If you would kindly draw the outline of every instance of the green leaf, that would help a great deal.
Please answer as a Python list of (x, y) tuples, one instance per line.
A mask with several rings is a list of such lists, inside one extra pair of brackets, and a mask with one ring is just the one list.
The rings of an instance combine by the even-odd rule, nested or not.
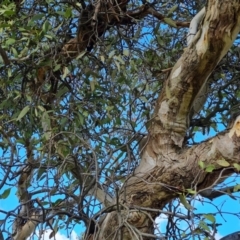
[(32, 21), (37, 21), (41, 19), (46, 15), (44, 14), (40, 13), (42, 14), (37, 14), (32, 17), (31, 21), (34, 22)]
[(86, 51), (82, 51), (76, 58), (76, 60), (80, 59), (88, 52)]
[(164, 20), (163, 18), (164, 22), (170, 26), (177, 28), (177, 26), (175, 22), (176, 21), (174, 21), (170, 18), (164, 18)]
[(44, 132), (44, 137), (45, 135), (46, 140), (49, 140), (51, 136), (51, 123), (50, 118), (48, 112), (44, 112), (42, 116), (42, 120), (41, 118), (42, 123), (42, 127)]
[(30, 107), (29, 106), (25, 106), (20, 113), (16, 120), (18, 121), (24, 117), (30, 109)]
[(194, 190), (192, 189), (186, 189), (189, 194), (193, 194), (194, 195), (198, 193)]
[(61, 64), (57, 64), (57, 66), (56, 64), (53, 70), (54, 72), (60, 69), (61, 68)]
[(69, 69), (65, 66), (63, 69), (63, 76), (61, 77), (66, 78), (66, 76), (70, 73)]
[(198, 164), (202, 170), (203, 169), (205, 168), (205, 165), (203, 161), (199, 161)]
[(213, 223), (217, 222), (216, 221), (215, 217), (211, 214), (203, 214), (204, 217), (208, 220)]
[(103, 63), (105, 62), (105, 58), (102, 54), (100, 57), (100, 58)]
[(38, 171), (36, 180), (37, 179), (38, 181), (40, 178), (46, 171), (44, 168), (40, 168)]
[(169, 15), (175, 11), (176, 11), (176, 10), (178, 7), (178, 5), (175, 5), (171, 8), (170, 8), (167, 14), (168, 15)]
[(148, 99), (144, 96), (141, 96), (140, 98), (143, 102), (148, 103)]
[(46, 111), (44, 107), (40, 105), (37, 106), (37, 107), (40, 111), (45, 112)]
[(90, 81), (90, 87), (92, 92), (94, 92), (95, 88), (95, 81)]
[(124, 49), (123, 51), (123, 55), (127, 56), (127, 58), (130, 54), (129, 50), (128, 49)]
[(64, 13), (65, 18), (70, 18), (72, 15), (72, 9), (70, 7), (66, 9), (65, 14)]
[(112, 58), (115, 54), (115, 50), (111, 51), (109, 54), (109, 58)]
[(121, 57), (119, 56), (115, 56), (115, 60), (116, 59), (121, 63), (124, 65), (125, 65), (125, 63)]
[(17, 50), (16, 49), (12, 47), (11, 50), (12, 48), (12, 52), (15, 58), (19, 57), (18, 56)]
[(236, 163), (233, 164), (234, 168), (238, 171), (240, 171), (240, 165)]
[(11, 191), (11, 188), (6, 189), (1, 195), (0, 193), (0, 199), (6, 199), (9, 195)]
[(240, 189), (240, 184), (236, 184), (234, 187), (233, 191), (236, 192), (238, 192)]
[(205, 170), (205, 172), (209, 172), (209, 173), (213, 171), (215, 168), (215, 166), (213, 165), (208, 165)]
[(15, 43), (16, 41), (16, 40), (12, 38), (8, 38), (7, 42), (6, 40), (6, 45), (8, 46)]
[(183, 194), (179, 195), (180, 202), (184, 205), (185, 208), (190, 210), (191, 208), (192, 210), (192, 207), (188, 202), (185, 196), (186, 195), (181, 195)]
[(119, 62), (114, 59), (114, 61), (117, 67), (119, 72), (120, 72), (121, 69), (120, 66)]
[(50, 24), (47, 20), (46, 20), (43, 25), (42, 29), (45, 34), (48, 30), (49, 30), (51, 25)]
[(199, 222), (199, 227), (206, 231), (210, 231), (210, 230), (206, 223), (202, 221)]
[(217, 160), (217, 162), (220, 166), (227, 167), (231, 165), (224, 159), (220, 159), (222, 160)]

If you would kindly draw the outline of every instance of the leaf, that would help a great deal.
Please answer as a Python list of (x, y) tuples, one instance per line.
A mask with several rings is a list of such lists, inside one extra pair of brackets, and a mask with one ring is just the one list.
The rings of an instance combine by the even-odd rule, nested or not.
[(233, 164), (234, 168), (238, 171), (240, 171), (240, 165), (236, 163)]
[(49, 235), (49, 239), (53, 238), (55, 236), (56, 232), (53, 230)]
[(186, 189), (189, 194), (191, 194), (196, 195), (197, 193), (195, 190), (191, 189)]
[(141, 96), (140, 98), (143, 102), (148, 103), (148, 99), (144, 96)]
[(45, 108), (43, 106), (39, 105), (37, 106), (40, 111), (45, 112)]
[(18, 56), (17, 50), (16, 49), (12, 47), (11, 50), (12, 48), (12, 52), (15, 58), (19, 57)]
[(175, 5), (171, 8), (170, 8), (167, 14), (168, 15), (169, 15), (175, 11), (176, 11), (176, 10), (178, 7), (178, 5)]
[(72, 9), (69, 7), (68, 7), (65, 12), (64, 16), (66, 17), (64, 18), (70, 18), (72, 15)]
[(115, 54), (115, 50), (111, 51), (109, 54), (109, 58), (112, 58)]
[(103, 63), (105, 62), (105, 58), (102, 54), (100, 57), (100, 58)]
[(208, 165), (205, 170), (205, 172), (209, 172), (209, 173), (213, 171), (215, 168), (215, 166), (213, 165)]
[(217, 162), (220, 166), (227, 167), (231, 165), (224, 159), (220, 159), (222, 160), (217, 160)]
[(180, 201), (184, 206), (185, 208), (190, 210), (191, 208), (192, 210), (192, 207), (188, 202), (185, 196), (186, 195), (182, 195), (182, 193), (179, 197)]
[(177, 28), (177, 26), (175, 22), (176, 21), (174, 21), (170, 18), (164, 18), (164, 20), (163, 18), (164, 22), (170, 26)]
[(0, 196), (0, 199), (6, 199), (9, 195), (11, 191), (11, 188), (6, 189)]
[(43, 32), (45, 33), (49, 30), (51, 25), (50, 24), (47, 20), (46, 20), (43, 25), (42, 28)]
[(116, 59), (121, 63), (124, 65), (125, 65), (125, 63), (121, 57), (119, 56), (115, 56), (115, 60)]
[(240, 189), (240, 184), (236, 184), (234, 187), (233, 191), (236, 192), (238, 192)]
[(33, 16), (30, 22), (31, 22), (37, 21), (41, 19), (46, 15), (44, 14), (40, 13), (42, 14), (37, 14)]
[(57, 64), (57, 66), (56, 64), (53, 70), (54, 72), (60, 69), (61, 68), (61, 64)]
[(7, 42), (6, 40), (6, 45), (8, 46), (15, 43), (16, 41), (16, 40), (12, 38), (8, 38)]
[(120, 72), (121, 68), (120, 70), (120, 66), (119, 62), (114, 59), (114, 61), (117, 67), (119, 72)]
[(199, 226), (201, 228), (206, 231), (210, 231), (210, 230), (206, 223), (202, 221), (200, 221)]
[(198, 164), (202, 170), (203, 169), (205, 168), (205, 165), (203, 161), (199, 161)]
[(35, 116), (38, 117), (38, 113), (37, 108), (34, 108)]
[(123, 51), (123, 55), (127, 56), (127, 58), (130, 54), (129, 50), (128, 49), (124, 49)]
[(90, 81), (90, 87), (92, 92), (94, 92), (95, 88), (95, 81)]
[(83, 51), (76, 57), (76, 61), (77, 60), (83, 57), (87, 52), (88, 51)]
[(30, 109), (30, 107), (29, 106), (25, 106), (20, 113), (16, 120), (18, 121), (24, 117)]
[(66, 76), (70, 73), (69, 69), (65, 66), (63, 69), (63, 76), (61, 77), (66, 78)]
[(215, 217), (211, 214), (203, 214), (204, 217), (208, 220), (213, 223), (217, 221), (216, 220)]
[(44, 112), (42, 116), (42, 120), (41, 118), (42, 123), (42, 127), (44, 132), (44, 137), (45, 135), (46, 140), (49, 140), (51, 136), (51, 123), (49, 115), (47, 112)]
[(43, 168), (40, 168), (38, 171), (36, 179), (39, 180), (40, 178), (43, 174), (44, 173), (47, 171)]

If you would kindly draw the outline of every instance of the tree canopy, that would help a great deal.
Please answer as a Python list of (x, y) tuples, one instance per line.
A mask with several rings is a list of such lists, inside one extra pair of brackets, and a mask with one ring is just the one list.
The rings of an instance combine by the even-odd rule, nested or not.
[[(218, 1), (214, 0), (204, 1), (176, 0), (169, 1), (107, 0), (89, 1), (85, 0), (2, 0), (0, 4), (0, 152), (0, 195), (1, 201), (6, 202), (16, 194), (17, 204), (9, 210), (0, 209), (2, 237), (18, 240), (43, 236), (48, 228), (52, 239), (61, 229), (69, 233), (78, 225), (86, 232), (78, 238), (87, 239), (188, 239), (194, 236), (207, 239), (214, 239), (218, 225), (215, 214), (197, 213), (192, 205), (194, 201), (205, 202), (227, 194), (236, 199), (239, 186), (235, 181), (229, 186), (219, 186), (230, 174), (237, 174), (240, 169), (240, 135), (239, 100), (240, 96), (239, 67), (240, 49), (239, 45), (240, 15), (240, 1), (234, 0)], [(203, 11), (195, 32), (188, 31), (191, 21), (201, 10)], [(161, 213), (168, 218), (164, 232), (154, 221)], [(187, 214), (178, 211), (183, 206)], [(209, 135), (217, 137), (206, 140)], [(178, 222), (187, 224), (179, 227)], [(240, 217), (236, 210), (233, 215)], [(190, 35), (191, 41), (186, 41)]]

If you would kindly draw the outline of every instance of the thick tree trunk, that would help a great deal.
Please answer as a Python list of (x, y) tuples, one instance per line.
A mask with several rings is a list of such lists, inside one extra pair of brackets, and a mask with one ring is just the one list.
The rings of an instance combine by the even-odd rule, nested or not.
[[(240, 161), (240, 117), (237, 118), (232, 128), (205, 142), (190, 148), (184, 145), (184, 140), (189, 121), (188, 116), (194, 100), (197, 95), (206, 82), (210, 74), (232, 45), (240, 29), (240, 0), (227, 0), (223, 1), (209, 0), (206, 9), (206, 14), (199, 31), (190, 45), (176, 64), (166, 82), (157, 102), (154, 116), (149, 131), (149, 140), (144, 150), (140, 165), (122, 188), (118, 202), (118, 211), (107, 214), (100, 227), (100, 232), (95, 239), (122, 239), (126, 240), (141, 239), (150, 239), (153, 233), (154, 219), (158, 213), (142, 209), (150, 208), (161, 209), (170, 200), (178, 196), (188, 188), (195, 188), (199, 191), (216, 183), (222, 176), (230, 174), (234, 170), (225, 170), (219, 160), (225, 159), (230, 165)], [(203, 161), (205, 165), (214, 164), (215, 170), (211, 173), (206, 173), (199, 166), (199, 161)]]

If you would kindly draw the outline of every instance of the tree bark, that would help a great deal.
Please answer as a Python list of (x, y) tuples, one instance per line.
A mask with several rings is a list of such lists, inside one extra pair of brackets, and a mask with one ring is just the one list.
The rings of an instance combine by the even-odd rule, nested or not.
[[(194, 188), (198, 191), (213, 186), (225, 176), (234, 172), (234, 168), (223, 166), (222, 161), (225, 160), (226, 165), (232, 166), (233, 163), (238, 163), (240, 158), (240, 116), (236, 119), (232, 128), (203, 143), (190, 148), (184, 142), (189, 122), (189, 113), (195, 98), (216, 66), (232, 45), (240, 29), (240, 0), (227, 0), (223, 1), (209, 0), (206, 9), (206, 13), (200, 29), (190, 45), (184, 52), (172, 70), (157, 101), (154, 116), (149, 129), (149, 140), (143, 151), (141, 162), (131, 177), (125, 183), (121, 190), (117, 204), (119, 210), (107, 214), (100, 227), (100, 233), (96, 234), (94, 239), (119, 239), (129, 240), (136, 239), (150, 239), (154, 229), (154, 219), (158, 214), (154, 212), (136, 210), (140, 207), (161, 209), (169, 201), (183, 193), (189, 188)], [(205, 166), (212, 164), (216, 168), (209, 174), (199, 167), (199, 161), (205, 162)]]

